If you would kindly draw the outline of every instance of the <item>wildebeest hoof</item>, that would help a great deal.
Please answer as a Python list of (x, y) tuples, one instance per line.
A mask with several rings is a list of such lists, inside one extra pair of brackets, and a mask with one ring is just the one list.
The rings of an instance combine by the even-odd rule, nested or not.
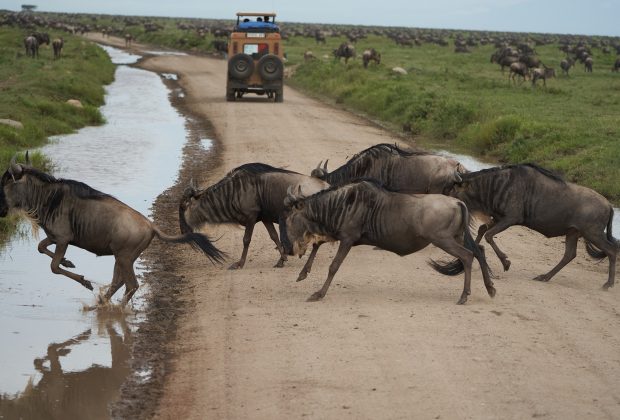
[(614, 284), (612, 283), (607, 282), (602, 286), (602, 290), (606, 291), (610, 288), (614, 286)]
[(303, 280), (307, 278), (307, 274), (309, 274), (305, 271), (302, 271), (298, 276), (297, 280), (296, 281), (298, 282)]
[(493, 298), (495, 297), (496, 293), (496, 289), (492, 286), (491, 286), (487, 288), (487, 291), (490, 297)]
[(70, 268), (75, 268), (75, 266), (71, 261), (64, 258), (63, 258), (60, 263), (62, 265), (65, 267)]
[(280, 268), (284, 267), (284, 260), (280, 259), (274, 266), (274, 268)]
[(319, 301), (323, 298), (323, 294), (319, 291), (311, 295), (307, 300), (307, 302), (314, 302)]
[(468, 296), (465, 294), (463, 294), (457, 303), (458, 305), (462, 305), (466, 303), (468, 299)]
[(533, 279), (536, 281), (544, 282), (547, 282), (551, 279), (544, 275), (540, 275), (536, 277)]
[(79, 282), (79, 283), (83, 285), (83, 286), (91, 291), (95, 290), (94, 289), (90, 281), (86, 280), (83, 276)]
[(508, 271), (511, 265), (511, 261), (507, 259), (504, 261), (502, 261), (502, 263), (504, 271)]
[(240, 269), (244, 266), (239, 262), (234, 262), (236, 263), (231, 264), (228, 269), (231, 270), (235, 270)]

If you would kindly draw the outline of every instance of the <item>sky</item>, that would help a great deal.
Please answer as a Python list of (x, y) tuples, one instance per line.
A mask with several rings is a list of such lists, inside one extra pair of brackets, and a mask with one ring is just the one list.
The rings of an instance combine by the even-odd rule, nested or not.
[(81, 0), (1, 0), (0, 9), (21, 10), (21, 4), (35, 4), (40, 11), (95, 13), (133, 15), (233, 19), (237, 11), (276, 11), (279, 21), (319, 23), (326, 23), (433, 28), (574, 34), (620, 36), (620, 0), (423, 0), (378, 0), (371, 2), (355, 0), (265, 0), (261, 1), (237, 0), (222, 1), (204, 0), (161, 1), (157, 0), (109, 0), (103, 1)]

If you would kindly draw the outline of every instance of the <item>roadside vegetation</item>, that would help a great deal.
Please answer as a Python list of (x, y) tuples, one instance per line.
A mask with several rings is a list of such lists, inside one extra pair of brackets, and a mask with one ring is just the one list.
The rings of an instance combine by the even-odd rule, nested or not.
[[(0, 27), (0, 119), (9, 119), (23, 124), (23, 128), (15, 128), (9, 125), (0, 124), (0, 167), (4, 173), (13, 154), (44, 145), (50, 136), (69, 133), (88, 125), (98, 125), (104, 122), (103, 118), (98, 109), (104, 102), (104, 85), (112, 82), (114, 75), (114, 66), (105, 52), (96, 46), (78, 37), (43, 29), (52, 39), (61, 35), (65, 41), (61, 59), (54, 60), (52, 46), (42, 45), (39, 50), (39, 58), (33, 59), (25, 56), (23, 40), (30, 31), (7, 27)], [(0, 240), (15, 230), (15, 218), (0, 219)], [(43, 167), (49, 164), (40, 153), (34, 153), (31, 158), (36, 166)], [(78, 99), (84, 108), (78, 108), (67, 103), (68, 99)]]
[[(570, 70), (570, 76), (563, 76), (559, 64), (566, 55), (555, 45), (538, 46), (535, 51), (546, 65), (555, 68), (558, 77), (548, 80), (545, 88), (540, 80), (534, 88), (530, 81), (514, 84), (508, 80), (508, 70), (502, 74), (498, 65), (490, 62), (490, 56), (496, 50), (492, 45), (473, 47), (471, 53), (456, 54), (452, 43), (445, 47), (427, 44), (417, 47), (400, 47), (385, 37), (370, 36), (356, 43), (357, 58), (347, 64), (335, 61), (331, 53), (344, 39), (328, 39), (325, 46), (316, 44), (313, 39), (295, 37), (286, 44), (290, 65), (296, 68), (289, 83), (320, 98), (326, 98), (387, 124), (396, 130), (411, 133), (421, 146), (442, 148), (507, 163), (533, 162), (560, 171), (570, 180), (594, 188), (616, 203), (620, 202), (620, 74), (609, 71), (617, 56), (595, 50), (595, 67), (593, 73), (585, 73), (582, 65), (578, 64)], [(372, 46), (383, 54), (381, 66), (371, 62), (367, 70), (363, 68), (360, 56), (364, 49)], [(303, 54), (309, 48), (317, 59), (304, 62)], [(395, 74), (390, 70), (396, 66), (404, 68), (409, 74)]]

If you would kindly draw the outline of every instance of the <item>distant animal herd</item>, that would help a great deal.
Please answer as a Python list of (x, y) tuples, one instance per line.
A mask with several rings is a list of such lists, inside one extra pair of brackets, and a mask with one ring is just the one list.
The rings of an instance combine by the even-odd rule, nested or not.
[[(391, 144), (378, 144), (358, 153), (337, 169), (329, 172), (325, 160), (307, 175), (261, 163), (249, 163), (233, 169), (215, 184), (202, 189), (191, 183), (179, 198), (179, 235), (169, 236), (142, 215), (113, 197), (78, 181), (58, 179), (31, 166), (26, 153), (26, 163), (20, 163), (14, 158), (0, 180), (0, 218), (12, 211), (21, 211), (33, 219), (47, 235), (38, 245), (38, 251), (50, 257), (52, 273), (67, 276), (92, 291), (92, 281), (64, 268), (76, 268), (64, 255), (70, 244), (100, 255), (114, 255), (115, 263), (111, 284), (99, 298), (101, 304), (108, 301), (124, 285), (123, 305), (128, 303), (138, 287), (132, 265), (154, 238), (173, 243), (189, 243), (215, 263), (222, 263), (229, 255), (215, 246), (203, 230), (214, 224), (237, 224), (245, 227), (241, 257), (228, 268), (241, 270), (245, 265), (254, 227), (259, 222), (264, 225), (280, 256), (274, 267), (282, 267), (291, 255), (303, 256), (310, 246), (311, 252), (297, 279), (304, 280), (310, 272), (317, 252), (323, 243), (339, 242), (339, 248), (331, 263), (323, 287), (307, 299), (312, 302), (324, 298), (337, 271), (352, 248), (359, 245), (370, 245), (402, 256), (414, 253), (432, 244), (454, 257), (453, 261), (429, 261), (430, 267), (442, 274), (453, 276), (464, 272), (464, 286), (458, 304), (465, 304), (471, 292), (471, 272), (474, 259), (479, 264), (485, 288), (492, 298), (496, 293), (484, 248), (479, 244), (483, 237), (508, 271), (512, 263), (495, 242), (494, 236), (514, 225), (525, 226), (548, 237), (565, 236), (565, 252), (559, 263), (548, 272), (537, 276), (535, 280), (547, 282), (576, 257), (578, 238), (584, 238), (587, 253), (593, 258), (609, 260), (608, 277), (602, 288), (607, 289), (615, 284), (615, 266), (620, 244), (612, 235), (614, 210), (610, 203), (594, 190), (565, 181), (555, 173), (533, 164), (508, 165), (471, 172), (456, 160), (420, 150), (410, 150)], [(470, 230), (473, 213), (482, 222), (475, 239)], [(47, 248), (55, 244), (54, 252)]]

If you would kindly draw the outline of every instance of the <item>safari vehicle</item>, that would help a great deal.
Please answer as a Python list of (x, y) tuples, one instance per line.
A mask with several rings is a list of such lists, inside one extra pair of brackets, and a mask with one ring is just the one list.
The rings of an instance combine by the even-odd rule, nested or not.
[(254, 93), (260, 95), (265, 95), (276, 102), (283, 102), (283, 51), (279, 29), (275, 22), (276, 13), (258, 12), (238, 12), (237, 21), (228, 44), (228, 73), (226, 91), (226, 101), (234, 101), (247, 93)]

